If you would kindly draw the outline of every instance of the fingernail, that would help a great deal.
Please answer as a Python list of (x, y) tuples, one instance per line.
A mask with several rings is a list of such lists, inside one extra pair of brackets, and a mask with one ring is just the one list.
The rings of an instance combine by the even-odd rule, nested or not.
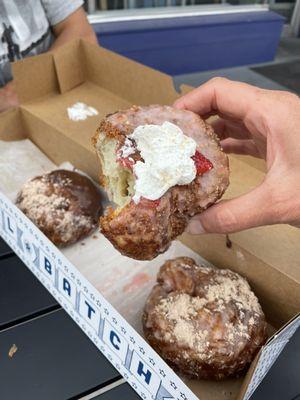
[(194, 234), (201, 234), (205, 233), (205, 231), (200, 221), (198, 220), (191, 220), (186, 230), (187, 233)]

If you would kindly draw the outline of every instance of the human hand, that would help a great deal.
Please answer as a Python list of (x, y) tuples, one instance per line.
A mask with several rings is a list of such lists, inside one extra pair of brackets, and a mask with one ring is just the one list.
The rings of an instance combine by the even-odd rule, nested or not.
[(14, 107), (18, 106), (18, 104), (19, 104), (17, 95), (14, 90), (14, 85), (13, 81), (11, 81), (2, 88), (0, 88), (0, 112), (2, 112)]
[(267, 173), (262, 183), (251, 191), (237, 198), (219, 202), (192, 219), (188, 227), (188, 232), (193, 234), (206, 233), (231, 233), (258, 226), (280, 223), (286, 223), (300, 227), (300, 101), (299, 97), (288, 92), (264, 90), (247, 84), (232, 81), (222, 78), (214, 78), (176, 101), (174, 107), (190, 110), (206, 118), (212, 114), (220, 117), (212, 125), (221, 140), (221, 144), (225, 151), (229, 153), (246, 154), (266, 159)]

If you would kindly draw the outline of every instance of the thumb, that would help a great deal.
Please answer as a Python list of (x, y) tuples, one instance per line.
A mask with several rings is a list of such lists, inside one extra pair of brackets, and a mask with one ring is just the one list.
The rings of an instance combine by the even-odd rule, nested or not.
[(187, 228), (187, 232), (192, 234), (211, 233), (231, 233), (247, 229), (254, 227), (276, 223), (274, 209), (272, 209), (272, 205), (269, 186), (265, 183), (262, 184), (246, 194), (234, 199), (220, 202), (212, 206), (202, 213), (192, 218)]

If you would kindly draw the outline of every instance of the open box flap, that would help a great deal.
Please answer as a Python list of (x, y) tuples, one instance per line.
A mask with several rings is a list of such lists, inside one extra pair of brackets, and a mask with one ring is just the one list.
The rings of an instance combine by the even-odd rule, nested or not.
[(20, 103), (23, 104), (27, 102), (32, 101), (45, 96), (48, 96), (59, 93), (58, 83), (52, 53), (45, 53), (40, 55), (31, 57), (24, 59), (19, 62), (14, 62), (12, 65), (14, 80), (16, 86), (16, 90)]
[(112, 92), (133, 104), (144, 105), (156, 103), (161, 104), (171, 104), (179, 96), (174, 87), (172, 78), (168, 75), (145, 66), (139, 63), (102, 48), (89, 44), (81, 40), (81, 44), (86, 61), (86, 79), (93, 82), (107, 90)]
[(19, 108), (14, 108), (16, 109), (11, 109), (1, 113), (0, 136), (0, 140), (4, 140), (8, 141), (25, 139), (27, 136), (22, 123), (21, 116), (21, 112)]
[(179, 96), (174, 87), (172, 78), (164, 73), (157, 71), (105, 49), (87, 42), (79, 38), (54, 51), (13, 63), (13, 73), (16, 84), (16, 89), (22, 105), (29, 101), (36, 100), (47, 95), (62, 93), (70, 90), (86, 81), (89, 81), (127, 100), (132, 104), (147, 104), (151, 103), (170, 104)]
[(62, 94), (83, 83), (86, 79), (86, 62), (82, 53), (81, 48), (81, 43), (79, 39), (78, 40), (72, 41), (65, 46), (56, 50), (52, 55), (53, 61), (55, 68), (56, 73), (59, 86), (60, 93)]
[[(128, 108), (133, 104), (166, 103), (172, 103), (178, 96), (171, 77), (94, 45), (80, 40), (75, 40), (54, 52), (18, 62), (13, 65), (14, 73), (16, 77), (17, 89), (21, 99), (23, 108), (72, 139), (79, 144), (92, 152), (90, 139), (99, 125), (99, 121), (109, 113)], [(69, 119), (66, 109), (78, 102), (83, 102), (97, 109), (99, 114), (78, 123)], [(39, 89), (30, 91), (29, 88), (37, 85)]]

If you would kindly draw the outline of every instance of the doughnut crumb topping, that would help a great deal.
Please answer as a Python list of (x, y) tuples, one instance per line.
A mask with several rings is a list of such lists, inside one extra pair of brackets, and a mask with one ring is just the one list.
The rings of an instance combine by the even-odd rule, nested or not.
[[(174, 327), (173, 334), (176, 341), (179, 341), (191, 348), (197, 348), (199, 354), (207, 350), (210, 343), (207, 339), (208, 330), (198, 331), (197, 326), (190, 322), (196, 319), (199, 312), (203, 311), (208, 313), (212, 312), (211, 305), (214, 304), (214, 312), (222, 313), (224, 309), (233, 302), (239, 311), (239, 315), (242, 321), (246, 311), (252, 312), (257, 315), (261, 312), (261, 308), (256, 297), (250, 288), (246, 280), (229, 270), (220, 270), (213, 283), (203, 286), (203, 295), (192, 297), (185, 293), (172, 294), (161, 300), (157, 306), (155, 311), (162, 315), (168, 320), (174, 323)], [(230, 322), (226, 323), (228, 341), (233, 342), (236, 337), (248, 338), (247, 327), (242, 323), (235, 325)], [(252, 316), (248, 322), (251, 326), (255, 324), (255, 320)], [(204, 273), (207, 273), (207, 266), (205, 269)], [(200, 265), (199, 269), (203, 269)], [(202, 356), (206, 356), (205, 352)]]
[(89, 179), (75, 172), (62, 170), (54, 170), (52, 172), (30, 180), (24, 184), (17, 198), (16, 203), (32, 222), (36, 224), (46, 235), (51, 231), (50, 235), (58, 239), (52, 239), (52, 241), (60, 240), (57, 244), (62, 245), (70, 243), (87, 234), (95, 228), (101, 207), (100, 199), (100, 195), (97, 190)]
[(190, 376), (210, 379), (211, 378), (220, 379), (240, 373), (251, 361), (266, 339), (266, 325), (263, 312), (258, 300), (245, 279), (236, 273), (227, 269), (221, 270), (215, 268), (198, 266), (193, 260), (186, 257), (180, 257), (176, 259), (167, 261), (161, 268), (157, 279), (158, 283), (153, 289), (146, 303), (143, 318), (143, 326), (146, 337), (150, 343), (161, 355)]

